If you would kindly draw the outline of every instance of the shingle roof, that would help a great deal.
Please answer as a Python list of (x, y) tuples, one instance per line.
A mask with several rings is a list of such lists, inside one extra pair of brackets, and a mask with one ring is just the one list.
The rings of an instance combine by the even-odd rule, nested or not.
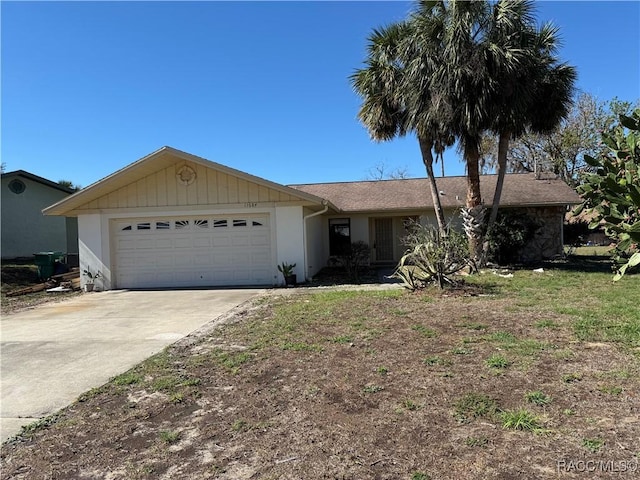
[[(385, 211), (400, 210), (421, 210), (433, 208), (428, 180), (424, 178), (412, 179), (289, 185), (291, 187), (328, 200), (343, 212)], [(544, 178), (536, 179), (535, 174), (507, 174), (505, 178), (500, 205), (507, 206), (559, 205), (567, 205), (580, 203), (580, 199), (574, 190), (561, 180), (554, 178)], [(442, 204), (444, 208), (464, 207), (467, 187), (466, 176), (436, 178)], [(489, 206), (492, 201), (497, 175), (482, 175), (481, 180), (481, 192), (484, 203)]]
[(72, 194), (77, 190), (64, 186), (59, 183), (52, 181), (31, 173), (23, 170), (17, 170), (9, 172), (2, 173), (2, 178), (21, 177), (26, 178), (39, 183), (58, 190), (68, 193)]

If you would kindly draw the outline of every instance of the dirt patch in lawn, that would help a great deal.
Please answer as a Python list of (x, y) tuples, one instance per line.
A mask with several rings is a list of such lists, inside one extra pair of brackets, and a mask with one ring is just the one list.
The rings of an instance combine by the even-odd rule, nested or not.
[(287, 479), (510, 479), (570, 476), (594, 465), (598, 470), (588, 478), (620, 475), (620, 468), (637, 468), (640, 446), (638, 357), (613, 343), (577, 342), (567, 318), (539, 308), (514, 310), (511, 300), (471, 288), (461, 295), (412, 294), (399, 290), (361, 292), (337, 291), (263, 298), (221, 327), (198, 337), (191, 336), (103, 386), (86, 393), (75, 403), (2, 447), (2, 478), (95, 478), (118, 479), (152, 478)]

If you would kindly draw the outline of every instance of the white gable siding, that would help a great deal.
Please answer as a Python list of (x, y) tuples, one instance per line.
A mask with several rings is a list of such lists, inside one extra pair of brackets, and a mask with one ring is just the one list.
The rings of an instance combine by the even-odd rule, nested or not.
[[(287, 194), (250, 181), (192, 163), (182, 161), (165, 168), (100, 197), (77, 208), (76, 210), (123, 209), (176, 206), (235, 205), (272, 202), (286, 202), (296, 200)], [(180, 182), (177, 173), (185, 164), (196, 172), (196, 179), (190, 185), (185, 185)]]

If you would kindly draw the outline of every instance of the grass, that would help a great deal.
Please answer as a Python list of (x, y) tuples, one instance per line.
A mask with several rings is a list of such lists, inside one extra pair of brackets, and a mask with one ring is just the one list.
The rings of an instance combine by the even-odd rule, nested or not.
[(447, 366), (452, 364), (452, 362), (451, 361), (440, 356), (434, 355), (436, 356), (430, 356), (424, 359), (423, 363), (428, 366)]
[(164, 430), (166, 431), (161, 431), (159, 437), (161, 441), (167, 444), (172, 444), (177, 443), (180, 439), (180, 434), (179, 432)]
[(540, 391), (534, 391), (526, 393), (525, 398), (528, 402), (539, 406), (543, 406), (547, 405), (551, 403), (551, 397)]
[(598, 386), (598, 390), (602, 392), (613, 396), (617, 396), (621, 394), (623, 392), (623, 388), (619, 386), (603, 385), (599, 387)]
[(372, 385), (367, 385), (363, 388), (363, 392), (366, 393), (376, 393), (381, 391), (385, 388), (383, 387), (378, 385), (370, 384)]
[(413, 472), (411, 476), (411, 480), (431, 480), (431, 476), (430, 476), (426, 473), (418, 471), (414, 472)]
[[(615, 342), (626, 348), (634, 349), (640, 347), (640, 304), (637, 300), (640, 279), (639, 275), (629, 275), (613, 284), (611, 272), (576, 271), (578, 270), (547, 270), (542, 275), (526, 270), (516, 271), (514, 277), (507, 279), (492, 275), (480, 275), (469, 279), (476, 285), (493, 288), (500, 292), (500, 296), (513, 298), (513, 313), (538, 309), (553, 315), (565, 315), (570, 317), (570, 325), (577, 340), (593, 342)], [(551, 319), (546, 318), (543, 325), (550, 326)]]
[(582, 440), (582, 446), (592, 453), (597, 453), (602, 447), (605, 443), (603, 439), (597, 438), (587, 438)]
[(500, 413), (503, 428), (523, 431), (527, 431), (535, 433), (540, 433), (545, 432), (539, 417), (523, 408), (515, 410), (507, 410)]
[(465, 444), (471, 447), (484, 447), (488, 445), (489, 441), (487, 437), (467, 437), (465, 440)]
[(113, 383), (120, 386), (136, 384), (140, 382), (143, 378), (141, 374), (133, 371), (129, 371), (114, 378)]
[[(6, 464), (29, 465), (33, 462), (91, 462), (103, 456), (115, 462), (152, 465), (156, 476), (163, 476), (168, 451), (157, 446), (175, 444), (186, 431), (194, 445), (212, 445), (210, 468), (238, 474), (240, 466), (267, 476), (298, 477), (302, 471), (317, 473), (327, 466), (310, 452), (324, 451), (333, 457), (330, 478), (431, 478), (451, 478), (450, 452), (457, 449), (476, 458), (484, 479), (505, 476), (532, 478), (560, 452), (581, 449), (584, 454), (603, 450), (606, 423), (619, 418), (615, 435), (607, 431), (607, 441), (637, 453), (637, 433), (630, 417), (633, 393), (639, 389), (640, 358), (632, 332), (640, 307), (627, 299), (638, 291), (640, 277), (632, 275), (613, 285), (610, 274), (548, 270), (543, 275), (517, 269), (509, 280), (491, 275), (472, 276), (468, 282), (491, 288), (492, 296), (443, 295), (436, 291), (412, 295), (399, 290), (381, 292), (325, 291), (267, 298), (263, 304), (189, 347), (173, 346), (119, 376), (104, 386), (86, 393), (71, 411), (85, 414), (34, 425), (24, 456)], [(170, 449), (176, 461), (199, 468), (195, 448)], [(148, 449), (122, 426), (137, 426), (136, 436), (152, 440)], [(290, 443), (297, 450), (289, 456), (272, 454)], [(46, 440), (66, 428), (78, 428), (64, 437)], [(91, 446), (77, 433), (95, 431)], [(545, 433), (552, 427), (554, 434), (538, 440), (529, 433)], [(409, 462), (389, 462), (389, 450)], [(131, 451), (116, 451), (114, 437)], [(527, 456), (514, 456), (513, 451), (527, 451)], [(355, 452), (367, 452), (368, 458), (354, 456)], [(62, 452), (72, 452), (64, 460), (58, 457)], [(193, 478), (208, 478), (200, 470)], [(528, 370), (511, 367), (524, 363)]]
[(414, 325), (411, 329), (417, 332), (426, 338), (432, 338), (436, 336), (437, 335), (436, 331), (423, 325)]
[(486, 361), (486, 365), (491, 368), (498, 369), (504, 369), (511, 365), (511, 362), (507, 358), (500, 354), (492, 354)]
[(473, 393), (468, 393), (457, 400), (454, 404), (453, 415), (459, 423), (467, 423), (472, 420), (478, 418), (493, 418), (499, 411), (497, 403), (493, 398), (485, 394)]

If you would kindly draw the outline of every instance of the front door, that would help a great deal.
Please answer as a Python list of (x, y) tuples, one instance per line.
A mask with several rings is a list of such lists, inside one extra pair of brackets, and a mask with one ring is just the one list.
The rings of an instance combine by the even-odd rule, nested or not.
[(393, 219), (389, 217), (387, 218), (378, 218), (374, 219), (374, 262), (391, 262), (394, 260), (393, 237)]

